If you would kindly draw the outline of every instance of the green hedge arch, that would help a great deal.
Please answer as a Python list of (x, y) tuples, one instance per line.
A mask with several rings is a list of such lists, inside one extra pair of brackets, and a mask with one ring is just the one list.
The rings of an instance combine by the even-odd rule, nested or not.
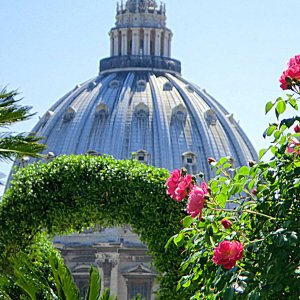
[(49, 235), (70, 233), (97, 224), (107, 227), (117, 225), (130, 224), (135, 232), (141, 236), (141, 240), (146, 243), (153, 258), (155, 267), (162, 275), (161, 288), (157, 299), (180, 299), (176, 287), (178, 276), (176, 271), (180, 262), (180, 255), (177, 249), (171, 247), (166, 253), (165, 244), (172, 235), (180, 230), (180, 221), (183, 216), (179, 204), (175, 201), (171, 201), (166, 194), (165, 181), (169, 174), (167, 170), (144, 165), (135, 160), (117, 160), (107, 156), (98, 156), (72, 155), (70, 156), (60, 156), (47, 163), (35, 163), (17, 171), (8, 190), (4, 195), (0, 207), (0, 267), (4, 265), (10, 255), (13, 255), (29, 246), (41, 232)]

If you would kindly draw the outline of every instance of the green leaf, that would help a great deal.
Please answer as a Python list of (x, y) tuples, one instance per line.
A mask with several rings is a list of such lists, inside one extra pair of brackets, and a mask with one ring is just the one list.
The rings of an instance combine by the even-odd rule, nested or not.
[(286, 109), (286, 103), (283, 99), (282, 101), (278, 102), (276, 107), (276, 111), (278, 114), (279, 115), (284, 113)]
[(90, 270), (90, 274), (89, 281), (88, 289), (85, 296), (85, 300), (98, 300), (100, 296), (101, 286), (101, 280), (100, 275), (98, 269), (92, 266), (91, 266)]
[(241, 167), (239, 171), (239, 175), (245, 175), (245, 176), (249, 175), (250, 170), (249, 169), (248, 167), (244, 166), (242, 167)]
[(260, 161), (262, 157), (267, 153), (268, 149), (264, 149), (266, 148), (262, 149), (259, 151), (259, 159)]
[(225, 208), (227, 199), (227, 195), (223, 193), (221, 193), (216, 196), (216, 200), (219, 206), (223, 208)]
[(265, 114), (266, 114), (272, 109), (274, 105), (272, 101), (269, 101), (266, 105), (265, 110)]
[(183, 224), (184, 228), (187, 228), (194, 222), (194, 218), (190, 217), (191, 216), (186, 216), (183, 221)]
[(174, 237), (174, 242), (176, 245), (177, 247), (178, 245), (182, 240), (183, 238), (183, 234), (180, 233), (178, 234)]

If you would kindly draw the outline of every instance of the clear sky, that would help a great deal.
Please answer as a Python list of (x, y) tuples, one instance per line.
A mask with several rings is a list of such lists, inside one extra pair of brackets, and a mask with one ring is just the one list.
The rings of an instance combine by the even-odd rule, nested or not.
[[(262, 134), (268, 123), (264, 113), (265, 102), (276, 98), (282, 94), (277, 81), (288, 58), (300, 52), (300, 41), (299, 36), (300, 20), (299, 16), (300, 0), (214, 0), (209, 1), (199, 0), (166, 0), (168, 20), (168, 26), (174, 32), (173, 47), (173, 57), (181, 60), (183, 68), (183, 77), (203, 87), (228, 109), (240, 123), (257, 150), (264, 146)], [(1, 45), (0, 50), (0, 85), (19, 90), (23, 98), (23, 104), (31, 105), (37, 115), (27, 122), (15, 128), (18, 131), (30, 131), (39, 118), (52, 104), (78, 84), (97, 75), (99, 60), (109, 55), (109, 38), (107, 33), (114, 24), (116, 1), (89, 0), (2, 0), (0, 10)]]

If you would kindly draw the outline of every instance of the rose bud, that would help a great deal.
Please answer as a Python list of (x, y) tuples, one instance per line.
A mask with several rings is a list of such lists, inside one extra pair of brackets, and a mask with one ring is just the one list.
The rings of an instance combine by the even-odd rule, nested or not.
[(253, 195), (257, 196), (258, 191), (256, 190), (258, 189), (253, 189), (252, 192)]
[(294, 127), (295, 134), (296, 133), (300, 133), (300, 126), (298, 125)]
[(221, 220), (221, 223), (225, 229), (231, 228), (233, 224), (232, 223), (232, 222), (226, 219), (222, 219), (224, 220)]
[(255, 161), (251, 160), (249, 160), (248, 163), (249, 167), (253, 167), (256, 163)]
[(216, 161), (217, 160), (211, 157), (210, 156), (207, 160), (209, 164), (215, 163)]

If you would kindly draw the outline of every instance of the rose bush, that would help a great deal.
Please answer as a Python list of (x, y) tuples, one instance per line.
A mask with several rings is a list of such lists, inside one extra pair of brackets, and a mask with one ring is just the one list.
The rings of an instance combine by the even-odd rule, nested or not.
[[(284, 117), (288, 106), (297, 111), (300, 91), (300, 54), (290, 59), (287, 69), (280, 78), (281, 89), (290, 89), (293, 93), (266, 104), (266, 114), (275, 109), (276, 121), (265, 130), (264, 137), (272, 139), (269, 148), (260, 150), (258, 162), (249, 161), (249, 165), (234, 169), (229, 158), (223, 158), (217, 162), (214, 158), (208, 158), (208, 162), (216, 173), (216, 177), (211, 180), (205, 189), (195, 182), (204, 180), (199, 176), (194, 178), (194, 188), (186, 189), (187, 195), (179, 204), (189, 215), (182, 220), (183, 229), (169, 240), (167, 247), (173, 242), (181, 249), (183, 258), (180, 271), (182, 276), (177, 288), (184, 291), (185, 299), (197, 300), (210, 299), (280, 300), (284, 299), (293, 300), (300, 299), (300, 144), (300, 116)], [(262, 161), (267, 152), (273, 156), (269, 161)]]

